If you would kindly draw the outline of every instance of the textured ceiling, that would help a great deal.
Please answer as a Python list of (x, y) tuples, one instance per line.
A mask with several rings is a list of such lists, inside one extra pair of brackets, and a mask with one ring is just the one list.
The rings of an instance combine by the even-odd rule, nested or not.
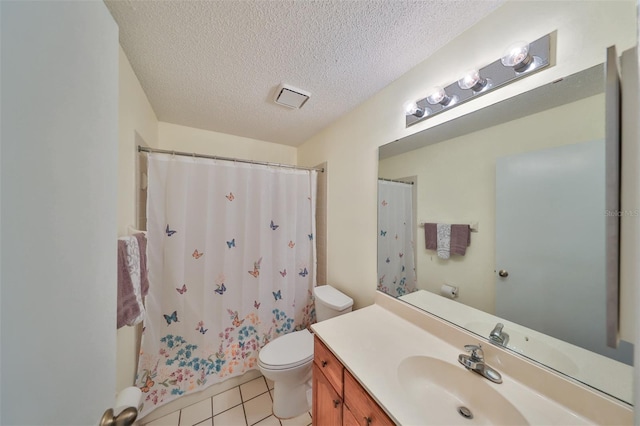
[[(159, 120), (172, 123), (294, 146), (298, 146), (398, 78), (501, 4), (505, 0), (432, 0), (410, 1), (401, 0), (319, 1), (303, 0), (153, 1), (131, 0), (105, 0), (120, 29), (120, 42)], [(273, 97), (280, 83), (286, 83), (312, 93), (309, 101), (298, 111), (274, 104)]]

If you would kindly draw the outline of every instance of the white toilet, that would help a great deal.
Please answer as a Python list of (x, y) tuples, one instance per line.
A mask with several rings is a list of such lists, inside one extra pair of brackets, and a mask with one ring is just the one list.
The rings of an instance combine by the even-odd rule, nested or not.
[[(296, 417), (311, 409), (311, 401), (306, 392), (311, 390), (311, 381), (313, 357), (313, 335), (305, 329), (300, 331), (290, 333), (277, 338), (265, 345), (259, 352), (259, 368), (263, 375), (274, 382), (273, 407), (273, 412), (276, 417), (283, 419)], [(316, 317), (318, 322), (352, 311), (353, 300), (349, 297), (329, 285), (314, 287)]]

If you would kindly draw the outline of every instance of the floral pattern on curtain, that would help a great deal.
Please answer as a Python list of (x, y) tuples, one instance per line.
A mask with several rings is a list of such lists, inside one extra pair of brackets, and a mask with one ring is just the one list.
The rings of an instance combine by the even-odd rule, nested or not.
[(378, 180), (378, 283), (377, 288), (387, 294), (398, 297), (416, 290), (416, 277), (414, 252), (413, 217), (413, 189), (411, 184)]
[(316, 318), (311, 288), (315, 285), (315, 220), (316, 172), (232, 162), (149, 153), (148, 159), (147, 248), (150, 287), (146, 302), (147, 315), (145, 319), (136, 383), (143, 393), (142, 417), (157, 407), (185, 394), (201, 390), (213, 384), (257, 368), (258, 352), (269, 341), (281, 335), (308, 327)]

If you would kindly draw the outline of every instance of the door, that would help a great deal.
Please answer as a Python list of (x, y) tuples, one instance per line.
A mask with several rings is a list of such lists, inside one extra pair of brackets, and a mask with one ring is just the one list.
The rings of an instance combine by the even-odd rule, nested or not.
[[(605, 332), (605, 184), (604, 140), (598, 140), (501, 158), (496, 162), (496, 315), (552, 336), (597, 352), (602, 352), (606, 343)], [(506, 271), (508, 276), (500, 277), (500, 270)]]
[(2, 50), (2, 96), (1, 231), (2, 305), (0, 425), (96, 425), (105, 410), (115, 402), (116, 346), (116, 327), (118, 135), (118, 28), (104, 2), (4, 2), (0, 3)]

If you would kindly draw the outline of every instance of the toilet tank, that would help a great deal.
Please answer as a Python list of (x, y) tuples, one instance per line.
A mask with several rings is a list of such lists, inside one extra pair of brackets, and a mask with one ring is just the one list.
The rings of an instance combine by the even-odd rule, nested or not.
[(353, 299), (336, 289), (328, 285), (314, 287), (315, 306), (317, 321), (322, 321), (352, 311)]

